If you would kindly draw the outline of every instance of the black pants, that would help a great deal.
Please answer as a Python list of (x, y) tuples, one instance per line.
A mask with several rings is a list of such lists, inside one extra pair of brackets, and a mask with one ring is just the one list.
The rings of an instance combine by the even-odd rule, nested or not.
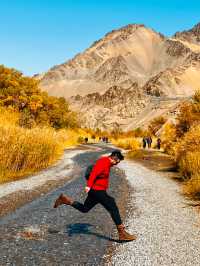
[(76, 201), (73, 202), (72, 207), (84, 213), (86, 213), (90, 211), (95, 205), (100, 203), (110, 214), (115, 224), (118, 225), (122, 224), (121, 218), (119, 212), (119, 210), (113, 197), (109, 196), (105, 190), (92, 190), (92, 188), (89, 192), (84, 204), (81, 203)]

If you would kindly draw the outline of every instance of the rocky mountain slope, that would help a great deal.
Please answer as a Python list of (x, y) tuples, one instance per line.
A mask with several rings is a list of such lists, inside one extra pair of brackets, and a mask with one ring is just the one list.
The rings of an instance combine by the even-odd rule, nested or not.
[(191, 29), (187, 31), (179, 32), (175, 33), (174, 38), (189, 42), (189, 43), (193, 43), (199, 45), (200, 45), (200, 23), (199, 23), (196, 25)]
[(150, 101), (150, 97), (148, 95), (144, 95), (135, 82), (131, 87), (127, 89), (123, 89), (122, 87), (115, 85), (109, 88), (105, 93), (101, 94), (98, 92), (89, 94), (85, 96), (81, 96), (79, 95), (71, 97), (70, 101), (72, 106), (75, 111), (80, 111), (80, 109), (82, 113), (81, 120), (82, 124), (86, 124), (90, 128), (112, 129), (120, 127), (126, 127), (132, 120), (135, 117), (139, 114), (141, 110), (145, 108)]
[(82, 53), (77, 55), (72, 59), (63, 64), (54, 67), (44, 74), (40, 76), (40, 81), (41, 87), (52, 95), (63, 96), (70, 100), (71, 108), (81, 113), (82, 124), (88, 127), (104, 129), (108, 130), (117, 127), (124, 129), (129, 129), (146, 124), (151, 119), (158, 114), (173, 112), (174, 108), (186, 97), (190, 97), (200, 86), (200, 24), (196, 25), (192, 30), (176, 33), (172, 38), (168, 38), (143, 25), (131, 24), (118, 30), (115, 30), (107, 34)]

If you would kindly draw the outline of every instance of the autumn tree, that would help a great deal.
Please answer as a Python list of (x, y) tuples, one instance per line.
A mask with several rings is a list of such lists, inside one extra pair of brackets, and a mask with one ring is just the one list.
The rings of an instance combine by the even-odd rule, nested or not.
[(177, 135), (180, 137), (184, 135), (185, 133), (189, 131), (192, 126), (197, 124), (200, 123), (200, 90), (196, 92), (191, 101), (187, 101), (181, 104), (177, 117), (177, 127), (176, 125), (177, 131)]
[(78, 118), (75, 112), (70, 111), (67, 101), (62, 97), (58, 98), (53, 96), (49, 96), (46, 92), (42, 92), (39, 88), (38, 81), (32, 78), (23, 76), (22, 73), (14, 69), (7, 68), (0, 64), (0, 106), (9, 107), (13, 108), (20, 113), (20, 117), (19, 122), (20, 126), (30, 128), (36, 125), (46, 125), (51, 126), (57, 129), (62, 128), (74, 128), (78, 127)]

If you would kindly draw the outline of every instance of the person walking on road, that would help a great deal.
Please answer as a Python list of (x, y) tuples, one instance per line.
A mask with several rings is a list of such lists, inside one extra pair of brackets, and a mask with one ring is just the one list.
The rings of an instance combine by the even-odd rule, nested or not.
[(119, 163), (124, 157), (120, 150), (115, 150), (108, 156), (99, 158), (96, 163), (93, 167), (91, 172), (87, 181), (87, 185), (85, 188), (86, 193), (88, 193), (87, 197), (84, 204), (74, 200), (67, 196), (63, 194), (60, 195), (55, 202), (54, 209), (63, 204), (69, 205), (83, 213), (89, 212), (95, 205), (100, 204), (109, 212), (117, 228), (120, 241), (131, 241), (136, 240), (136, 236), (130, 234), (125, 231), (125, 227), (122, 222), (118, 208), (114, 198), (107, 194), (107, 192), (109, 181), (110, 168)]
[(159, 149), (160, 151), (161, 145), (161, 139), (159, 137), (157, 140), (157, 149)]
[(143, 149), (147, 148), (146, 147), (147, 142), (146, 141), (146, 137), (143, 137), (142, 141), (143, 145)]
[(149, 136), (148, 139), (148, 148), (151, 148), (152, 140), (151, 136)]
[(150, 136), (146, 138), (148, 139), (147, 140), (148, 148), (151, 148), (152, 140), (151, 136)]

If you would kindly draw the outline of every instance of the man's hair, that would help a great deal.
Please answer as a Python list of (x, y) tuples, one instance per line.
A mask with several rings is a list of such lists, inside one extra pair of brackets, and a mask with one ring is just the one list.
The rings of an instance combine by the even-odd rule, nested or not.
[(110, 156), (112, 157), (116, 157), (120, 160), (124, 160), (124, 156), (122, 154), (120, 150), (116, 150), (112, 151), (112, 152)]

